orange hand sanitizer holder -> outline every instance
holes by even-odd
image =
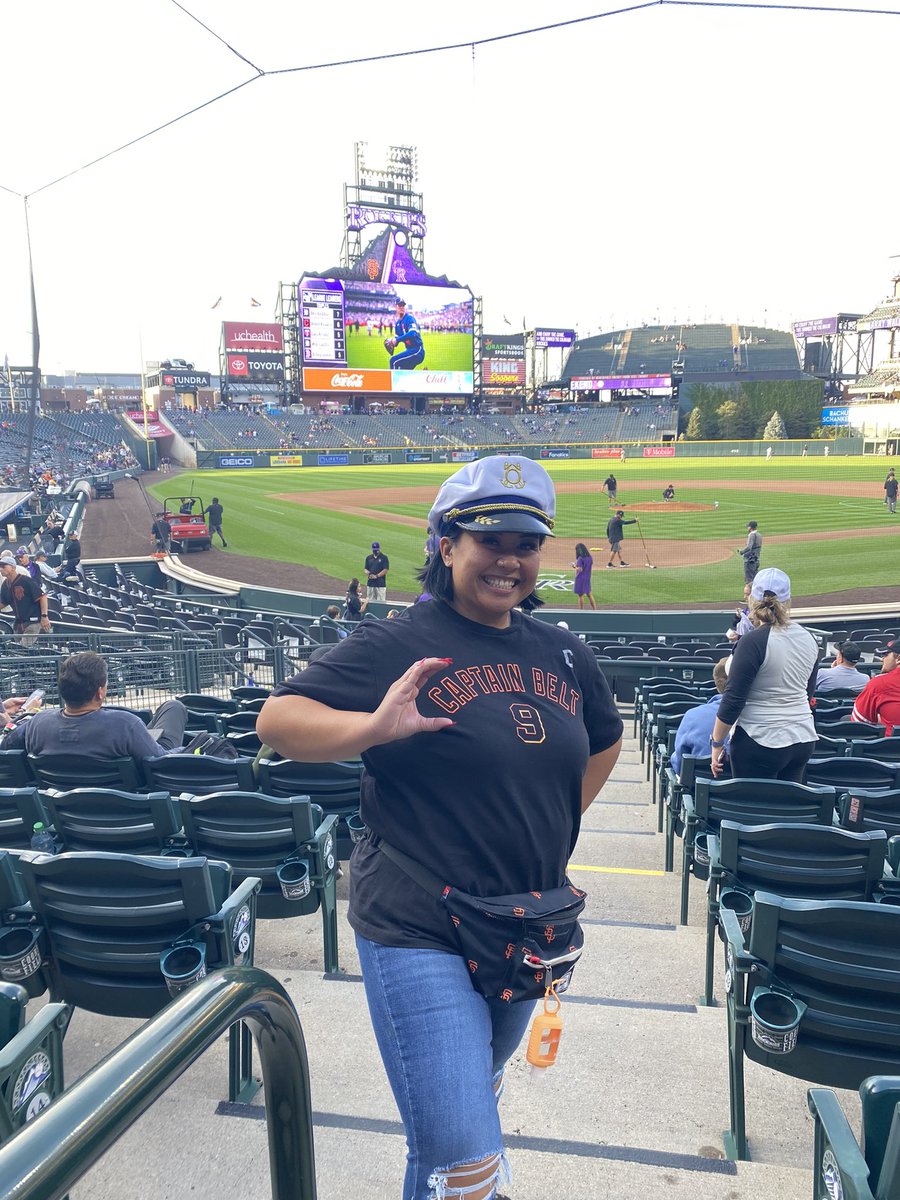
[[[526,1053],[526,1059],[533,1068],[547,1068],[555,1063],[563,1028],[563,1021],[560,1015],[561,1002],[555,990],[555,984],[551,984],[546,990],[543,1005],[543,1012],[537,1014],[533,1021]]]

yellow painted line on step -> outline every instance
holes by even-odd
[[[579,865],[570,863],[568,866],[568,871],[583,871],[599,873],[615,873],[644,876],[662,876],[666,872],[659,870],[654,870],[601,866]]]

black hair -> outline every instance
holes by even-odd
[[[576,557],[585,557],[589,556],[589,550],[584,544],[580,542],[576,544],[575,549]]]
[[[758,529],[758,523],[754,520],[750,520],[752,521],[748,521],[748,528],[754,529]]]
[[[211,503],[218,503],[218,497],[213,495]]]
[[[427,592],[435,599],[450,602],[453,598],[452,571],[444,562],[439,549],[419,571],[416,577],[422,586],[422,590]],[[522,600],[519,606],[527,613],[543,605],[544,601],[533,592]],[[454,524],[444,536],[455,543],[464,531]],[[543,545],[545,538],[541,535],[536,535],[539,540],[539,544]]]
[[[350,579],[348,583],[347,591],[353,593],[357,593],[359,586],[359,579],[355,577]]]
[[[86,651],[73,654],[63,662],[59,669],[58,684],[59,694],[66,706],[80,707],[93,700],[98,690],[108,683],[108,670],[106,662],[101,655],[94,652]]]

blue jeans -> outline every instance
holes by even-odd
[[[386,947],[355,935],[375,1035],[406,1133],[408,1148],[403,1200],[439,1200],[466,1192],[447,1184],[446,1174],[456,1168],[496,1155],[499,1160],[495,1188],[506,1161],[496,1100],[505,1064],[520,1043],[535,1006],[532,1001],[509,1004],[500,1000],[487,1000],[473,988],[466,962],[459,955],[428,949]]]

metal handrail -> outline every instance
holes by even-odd
[[[251,1026],[259,1051],[263,1075],[273,1200],[316,1200],[312,1113],[306,1048],[297,1012],[280,982],[256,967],[231,967],[213,973],[189,988],[0,1147],[0,1192],[5,1200],[59,1200],[162,1093],[233,1023],[242,1019]]]

